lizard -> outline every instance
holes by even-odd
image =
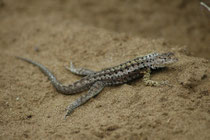
[[[65,68],[74,74],[81,76],[83,76],[83,78],[69,85],[64,85],[58,81],[51,71],[49,70],[43,65],[29,59],[17,56],[17,58],[32,64],[38,67],[48,78],[55,89],[60,93],[66,95],[72,95],[83,91],[88,90],[88,92],[80,97],[72,103],[66,108],[67,112],[66,113],[65,118],[71,114],[76,108],[82,105],[88,101],[88,100],[97,95],[107,86],[121,85],[122,84],[127,83],[139,78],[143,78],[144,84],[150,86],[156,86],[165,85],[168,83],[165,81],[154,81],[150,79],[150,75],[151,71],[162,68],[174,63],[178,60],[172,52],[165,53],[151,53],[147,55],[139,57],[116,66],[103,69],[100,71],[94,71],[89,69],[81,68],[76,68],[72,62],[70,62],[70,66]]]

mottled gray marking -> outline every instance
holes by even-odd
[[[162,82],[158,82],[150,80],[150,71],[156,69],[164,67],[177,61],[178,59],[174,57],[174,54],[170,52],[161,54],[156,53],[152,53],[142,57],[138,57],[130,61],[128,61],[117,66],[109,68],[107,68],[97,72],[92,71],[92,70],[81,68],[75,68],[73,64],[74,63],[70,63],[70,67],[66,67],[66,70],[67,69],[73,73],[81,76],[85,76],[80,80],[70,85],[66,86],[60,83],[52,73],[44,66],[38,63],[28,59],[20,57],[16,57],[34,65],[38,67],[49,79],[56,90],[61,93],[67,95],[71,95],[89,89],[88,93],[82,96],[74,102],[68,106],[67,111],[67,113],[65,117],[67,116],[76,108],[87,102],[89,99],[96,95],[100,93],[103,88],[107,86],[117,85],[126,83],[143,76],[143,80],[146,85],[151,85],[149,86],[164,84],[166,83]]]

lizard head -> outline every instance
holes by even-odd
[[[153,62],[153,64],[151,66],[152,69],[162,68],[168,66],[170,64],[172,64],[178,61],[178,60],[174,55],[174,53],[170,52],[166,53],[163,53],[158,55],[154,57]]]

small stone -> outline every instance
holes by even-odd
[[[19,101],[19,97],[18,98],[17,96],[16,101]]]

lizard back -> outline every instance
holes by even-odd
[[[112,67],[104,69],[101,71],[94,73],[91,77],[97,81],[102,81],[107,85],[116,85],[126,83],[138,78],[140,78],[142,75],[141,71],[142,72],[146,70],[144,69],[156,69],[166,67],[164,66],[175,62],[178,60],[178,59],[174,57],[174,54],[170,52],[169,53],[165,53],[161,54],[155,53],[149,54],[145,56],[141,57],[138,57],[130,61],[128,61],[119,65]]]

